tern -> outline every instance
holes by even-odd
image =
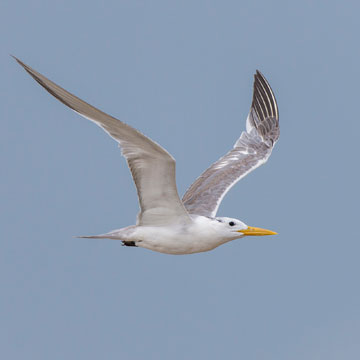
[[[226,217],[216,217],[217,210],[223,198],[231,187],[250,172],[267,161],[279,136],[279,115],[277,103],[273,91],[264,76],[257,70],[254,76],[253,95],[250,111],[246,120],[246,131],[243,131],[231,150],[203,172],[189,188],[181,200],[178,195],[175,174],[175,159],[161,146],[127,124],[103,112],[68,92],[15,57],[13,58],[46,90],[57,99],[77,113],[95,123],[117,141],[130,169],[137,191],[140,208],[136,224],[96,236],[81,236],[81,238],[112,239],[122,241],[123,245],[140,247],[167,254],[189,254],[209,251],[227,242],[247,236],[275,235],[276,232],[247,225],[238,219]]]

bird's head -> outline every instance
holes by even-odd
[[[245,236],[257,236],[272,235],[276,235],[277,233],[270,230],[254,227],[249,226],[237,219],[225,217],[217,217],[214,219],[218,222],[217,226],[218,230],[222,231],[226,237],[239,238]]]

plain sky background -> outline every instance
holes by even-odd
[[[83,1],[2,1],[0,7],[1,126],[0,157],[0,235],[1,246],[0,347],[1,359],[129,359],[222,359],[327,360],[360,358],[359,132],[359,86],[360,68],[359,21],[360,4],[356,1]],[[131,125],[161,144],[177,159],[177,180],[180,195],[206,167],[230,149],[244,128],[251,101],[254,70],[262,70],[276,94],[280,110],[281,136],[268,163],[247,176],[228,193],[217,215],[240,218],[248,224],[278,231],[279,236],[248,238],[232,242],[207,253],[184,256],[163,255],[143,249],[122,247],[120,241],[76,239],[72,235],[95,234],[133,224],[139,207],[129,171],[116,143],[98,128],[51,97],[16,64],[9,54],[15,55],[68,90]]]

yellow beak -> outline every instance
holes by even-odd
[[[254,227],[248,226],[248,228],[243,230],[239,230],[237,231],[244,234],[247,236],[257,236],[272,235],[276,235],[277,233],[270,230]]]

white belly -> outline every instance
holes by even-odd
[[[149,249],[155,251],[168,254],[188,254],[209,251],[230,240],[221,238],[213,229],[206,229],[195,227],[185,229],[178,227],[171,228],[153,227],[139,227],[134,235],[134,239],[137,246]]]

